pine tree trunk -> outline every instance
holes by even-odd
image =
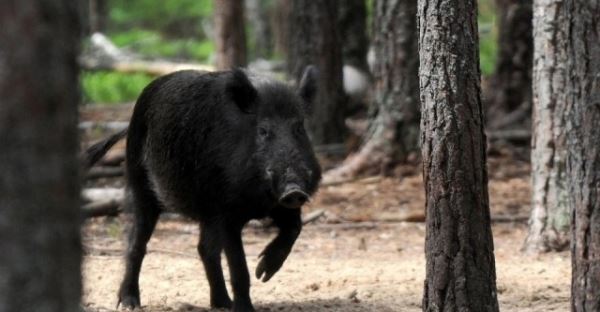
[[[369,72],[369,68],[367,62],[367,54],[369,47],[369,42],[367,34],[367,9],[365,0],[344,0],[340,2],[338,22],[340,33],[340,37],[342,44],[342,51],[344,63],[355,67],[365,72]]]
[[[370,122],[370,126],[360,150],[347,158],[341,166],[327,173],[325,179],[331,181],[351,178],[364,172],[384,173],[406,159],[409,153],[418,149],[420,115],[418,97],[418,56],[416,18],[417,0],[375,0],[373,12],[373,46],[375,54],[375,62],[373,70],[374,84],[374,103],[376,107],[376,112]]]
[[[498,311],[495,269],[487,184],[488,180],[486,166],[486,145],[483,110],[480,95],[480,78],[478,48],[477,8],[475,0],[458,1],[444,0],[418,0],[419,34],[421,114],[421,132],[424,181],[426,193],[426,277],[423,302],[423,311]]]
[[[531,159],[532,189],[532,209],[529,225],[529,232],[524,248],[527,252],[539,252],[565,249],[568,245],[569,226],[570,222],[565,171],[566,151],[566,136],[565,129],[567,108],[566,103],[566,88],[567,80],[565,68],[567,57],[565,51],[567,35],[563,28],[566,23],[563,0],[536,0],[534,6],[534,32],[535,44],[533,78],[533,114]]]
[[[224,70],[236,67],[243,67],[247,65],[246,46],[246,41],[244,23],[244,0],[214,0],[215,7],[214,11],[215,27],[216,53],[216,68]]]
[[[79,101],[77,58],[80,30],[78,2],[69,0],[6,0],[0,2],[0,38],[0,140],[2,147],[0,154],[0,235],[0,311],[42,311],[71,312],[80,311],[81,280],[80,265],[81,260],[78,168],[77,109]]]
[[[342,71],[342,57],[339,36],[337,29],[337,20],[338,0],[292,0],[290,21],[288,69],[289,75],[299,81],[305,67],[311,64],[316,65],[319,71],[318,86],[318,93],[312,116],[308,121],[309,133],[314,144],[326,144],[342,142],[346,134],[346,129],[344,121],[345,113],[345,98],[343,90]]]
[[[572,258],[572,278],[571,311],[577,312],[592,311],[600,311],[600,128],[599,124],[600,116],[600,1],[596,0],[585,1],[565,0],[565,31],[568,35],[567,62],[567,104],[570,108],[567,126],[567,144],[568,148],[567,165],[567,178],[569,186],[570,202],[573,211],[571,252]]]
[[[532,32],[532,0],[495,0],[499,16],[498,55],[494,74],[487,89],[487,107],[491,113],[489,117],[489,126],[493,128],[514,127],[516,122],[521,124],[531,113],[532,93],[531,89],[532,75],[532,63],[534,50]]]

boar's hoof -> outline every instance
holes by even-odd
[[[119,301],[117,305],[117,307],[120,305],[122,309],[127,310],[137,310],[138,312],[140,307],[141,309],[140,301],[139,297],[131,296],[120,296]]]

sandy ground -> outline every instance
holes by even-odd
[[[369,218],[376,219],[383,215],[385,220],[395,220],[390,217],[418,213],[409,211],[423,207],[421,177],[417,174],[403,178],[375,178],[324,188],[308,210],[327,209],[326,217],[306,226],[291,255],[280,272],[269,282],[263,283],[253,278],[252,297],[258,311],[420,311],[424,274],[424,224],[419,222],[369,222]],[[198,226],[194,223],[176,219],[162,219],[149,245],[149,252],[144,263],[140,280],[143,311],[209,311],[208,286],[196,250],[199,233]],[[495,243],[498,293],[502,311],[568,311],[570,265],[568,252],[529,256],[521,253],[520,248],[526,234],[526,222],[495,222],[493,228]],[[123,269],[123,229],[128,221],[126,216],[118,218],[100,218],[87,223],[83,234],[86,253],[84,264],[85,293],[84,302],[89,311],[109,311],[115,309],[116,295]],[[522,215],[527,213],[527,206],[522,204],[529,196],[526,176],[514,177],[508,176],[491,180],[490,187],[493,215]],[[258,254],[275,234],[272,230],[250,227],[243,234],[251,273],[256,266]],[[409,201],[397,200],[397,196],[409,198]]]
[[[326,212],[323,217],[305,227],[292,253],[280,271],[266,284],[252,277],[251,295],[257,311],[420,311],[425,274],[423,209],[424,200],[421,170],[418,163],[397,168],[391,177],[371,177],[347,183],[322,187],[317,197],[306,208],[306,212],[322,209]],[[519,252],[526,235],[526,219],[529,213],[529,165],[521,160],[527,152],[518,152],[513,148],[490,148],[489,170],[490,182],[489,186],[495,248],[498,294],[501,311],[569,311],[570,263],[568,252],[544,254],[533,256]],[[182,219],[162,218],[150,242],[140,278],[143,311],[209,311],[208,285],[196,249],[199,232],[197,224]],[[113,311],[117,302],[116,295],[123,270],[124,229],[129,220],[127,214],[116,218],[98,218],[87,222],[84,228],[84,304],[87,311]],[[250,272],[255,270],[258,255],[275,233],[268,229],[249,227],[243,232]],[[83,110],[83,120],[127,120],[132,105],[125,105],[108,110],[104,108]],[[122,180],[98,181],[102,184],[122,185]]]

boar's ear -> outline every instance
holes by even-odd
[[[304,110],[307,115],[311,115],[317,92],[317,80],[319,73],[316,67],[312,65],[308,65],[305,69],[299,84],[298,93],[304,103]]]
[[[258,93],[243,70],[236,68],[231,71],[231,75],[226,84],[226,91],[227,95],[243,112],[251,114],[256,113],[256,109],[258,97]]]

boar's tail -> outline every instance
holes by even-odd
[[[110,148],[127,135],[128,129],[127,128],[101,141],[94,144],[85,150],[83,157],[83,164],[86,169],[90,168],[96,163],[107,153]]]

